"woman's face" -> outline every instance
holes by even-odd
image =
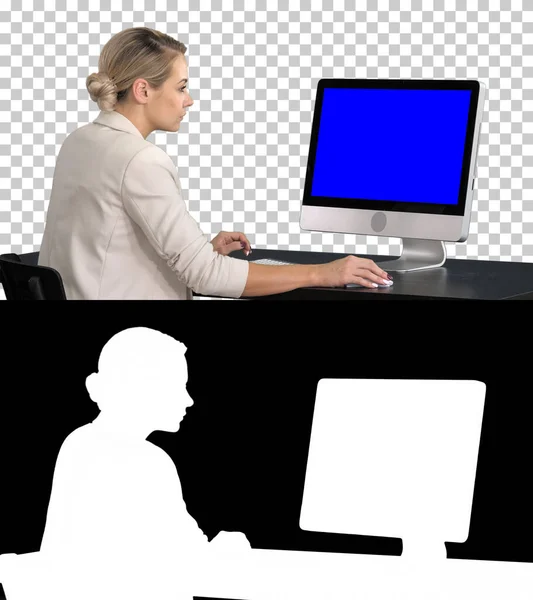
[[[174,62],[171,76],[167,80],[163,85],[161,89],[157,91],[148,107],[150,119],[154,125],[154,129],[169,131],[178,131],[181,123],[188,109],[194,103],[187,89],[188,71],[187,61],[183,55],[179,55]]]

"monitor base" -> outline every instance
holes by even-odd
[[[441,267],[444,263],[446,259],[446,249],[445,245],[442,241],[410,239],[411,238],[402,240],[403,244],[402,252],[399,258],[378,263],[378,266],[388,272],[405,272],[429,269]]]

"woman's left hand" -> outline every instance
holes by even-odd
[[[222,255],[226,255],[237,250],[242,249],[246,255],[251,254],[251,246],[249,241],[243,233],[239,232],[228,232],[222,231],[210,241],[216,251]]]

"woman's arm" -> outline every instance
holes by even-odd
[[[340,287],[349,283],[355,283],[370,287],[387,280],[387,274],[372,261],[352,256],[319,265],[289,265],[283,266],[261,265],[219,254],[207,240],[199,226],[189,213],[181,196],[179,181],[171,160],[160,148],[154,146],[143,149],[131,161],[123,179],[122,196],[126,212],[141,229],[157,253],[175,273],[177,277],[195,292],[206,295],[217,295],[236,298],[250,296],[260,296],[280,293],[304,287]]]
[[[149,146],[138,152],[130,162],[124,175],[121,195],[126,213],[136,223],[158,255],[174,273],[177,278],[189,288],[200,294],[238,298],[242,293],[248,272],[247,262],[219,254],[208,240],[195,220],[188,211],[181,194],[181,189],[175,168],[170,158],[158,146]]]
[[[242,296],[258,296],[281,293],[304,287],[341,287],[349,283],[356,283],[371,288],[383,283],[390,283],[387,273],[376,265],[372,260],[349,256],[325,264],[311,265],[266,265],[250,263],[247,281]]]

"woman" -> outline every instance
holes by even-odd
[[[125,29],[113,36],[103,48],[98,64],[99,72],[88,76],[86,83],[91,98],[102,110],[94,121],[79,128],[66,138],[58,156],[38,264],[56,268],[63,277],[67,299],[192,299],[192,293],[235,298],[279,293],[302,287],[314,286],[331,287],[355,282],[368,287],[390,282],[387,274],[372,261],[351,256],[325,264],[276,266],[255,264],[227,255],[241,247],[247,254],[251,251],[249,241],[243,233],[221,232],[210,243],[186,208],[178,175],[174,163],[164,151],[145,139],[154,130],[176,132],[193,101],[187,89],[188,71],[184,44],[167,35],[145,27]]]

